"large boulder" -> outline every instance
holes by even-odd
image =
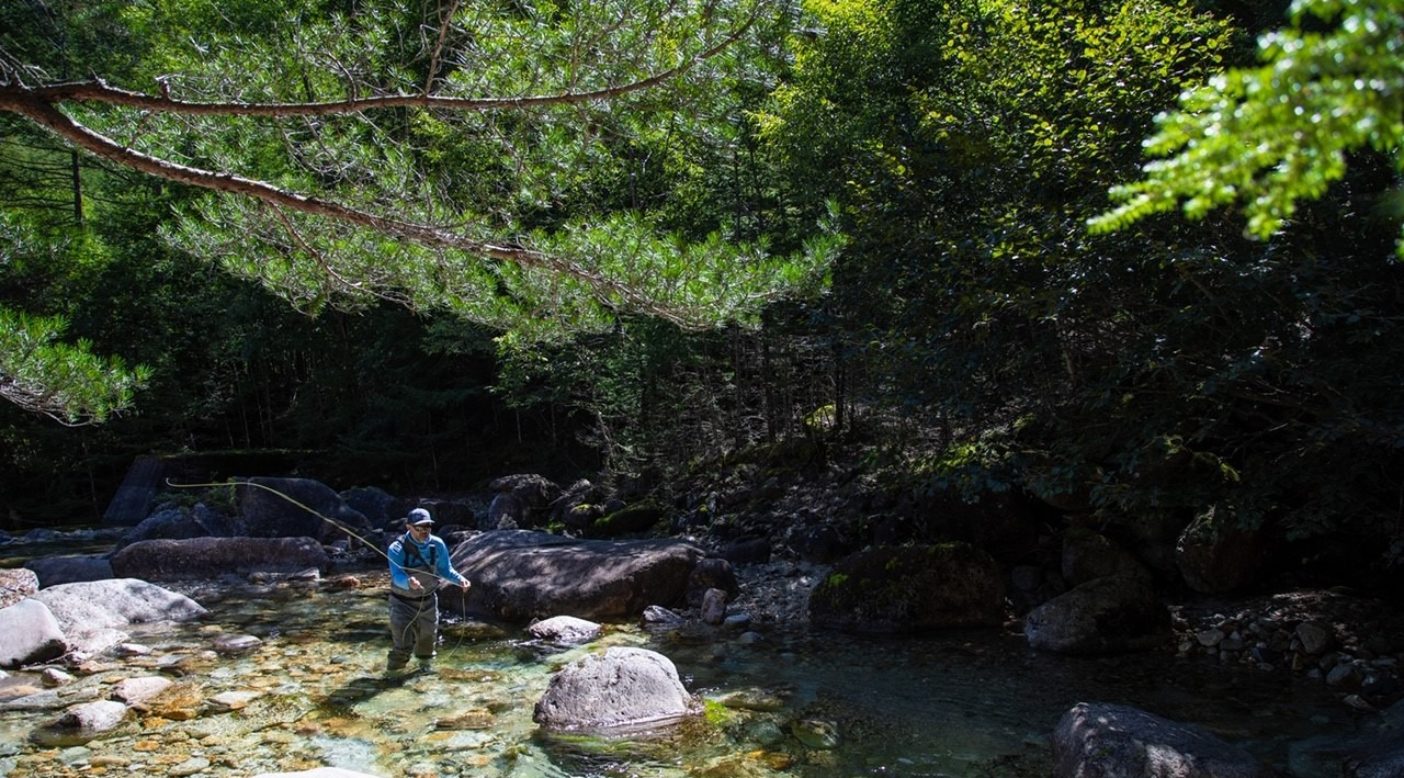
[[[123,578],[101,581],[69,583],[43,589],[33,597],[46,605],[61,626],[71,648],[88,654],[102,650],[127,638],[120,630],[131,625],[157,622],[193,620],[204,616],[207,610],[188,597],[141,580]]]
[[[1238,526],[1232,514],[1216,507],[1212,507],[1188,526],[1180,536],[1175,547],[1176,564],[1186,585],[1198,592],[1208,594],[1223,594],[1243,589],[1255,580],[1266,559],[1266,542],[1261,531],[1246,529]]]
[[[1108,778],[1112,776],[1153,776],[1167,778],[1266,778],[1274,774],[1247,752],[1193,725],[1175,722],[1129,706],[1100,703],[1078,703],[1061,718],[1054,733],[1055,778]]]
[[[551,505],[563,495],[560,486],[539,474],[514,474],[496,479],[490,483],[490,488],[495,494],[482,527],[487,530],[537,527],[544,524],[549,516]]]
[[[550,521],[577,530],[583,530],[604,513],[604,505],[609,497],[608,491],[586,479],[580,479],[565,489],[562,494],[549,505]]]
[[[583,530],[587,536],[600,538],[608,538],[646,532],[657,525],[666,515],[665,509],[656,503],[645,501],[638,504],[625,506],[594,519]]]
[[[529,525],[528,508],[521,498],[509,492],[499,492],[494,495],[488,507],[482,523],[479,528],[485,530],[506,530],[522,528]]]
[[[370,524],[364,515],[350,508],[340,496],[328,486],[312,479],[254,477],[239,483],[235,490],[238,513],[234,528],[234,534],[252,537],[306,537],[327,541],[343,536],[342,527],[361,534],[370,529]]]
[[[1004,619],[1004,580],[997,563],[986,553],[966,543],[873,548],[841,560],[811,594],[809,602],[810,621],[815,626],[859,633],[913,633],[942,628],[999,625]]]
[[[572,539],[546,533],[523,530],[485,531],[456,546],[451,553],[455,567],[473,583],[465,604],[457,587],[445,587],[441,595],[449,609],[461,608],[506,621],[520,622],[562,614],[600,621],[633,619],[649,605],[671,605],[683,599],[690,573],[705,554],[694,545],[672,540],[605,541]]]
[[[208,536],[226,536],[230,534],[230,525],[225,517],[201,503],[190,509],[173,505],[168,505],[159,509],[123,535],[115,548],[119,549],[138,541],[156,539],[185,539]]]
[[[67,650],[67,643],[61,626],[47,606],[38,600],[27,599],[0,609],[0,667],[11,668],[51,660],[63,655]]]
[[[154,581],[217,577],[226,574],[245,575],[252,572],[293,572],[314,568],[324,571],[330,566],[330,559],[321,544],[309,537],[271,538],[234,537],[228,538],[203,537],[183,540],[151,540],[135,543],[120,550],[111,559],[113,574],[123,578],[137,578]]]
[[[1098,578],[1115,575],[1127,575],[1151,577],[1150,570],[1116,542],[1102,534],[1086,528],[1073,526],[1064,533],[1061,560],[1061,575],[1068,586],[1076,586]]]
[[[40,580],[37,574],[29,569],[8,569],[0,569],[0,608],[8,607],[24,599],[38,591],[40,584]]]
[[[1371,733],[1363,738],[1363,742],[1353,745],[1345,760],[1343,775],[1347,778],[1398,778],[1404,775],[1404,701],[1400,701],[1385,710],[1373,724]]]
[[[679,678],[676,668],[668,658],[655,652],[639,648],[611,647],[602,655],[587,655],[566,666],[552,678],[545,693],[534,709],[533,720],[550,731],[615,731],[653,727],[676,722],[695,712],[696,705]]]
[[[62,555],[34,559],[27,561],[24,566],[37,575],[41,588],[76,582],[102,580],[113,578],[114,574],[110,560],[107,555]]]
[[[1171,636],[1169,611],[1157,598],[1148,581],[1141,576],[1109,576],[1087,582],[1044,603],[1025,616],[1025,634],[1032,648],[1053,652],[1076,654],[1099,654],[1141,650],[1167,645]]]
[[[699,561],[690,574],[686,591],[686,602],[689,607],[699,607],[707,590],[716,589],[723,591],[729,600],[734,600],[740,592],[739,583],[733,565],[725,559],[717,558],[707,558]]]
[[[372,527],[379,529],[397,529],[402,523],[404,511],[397,510],[397,499],[389,493],[377,487],[356,487],[339,493],[343,500],[349,508],[363,515]]]

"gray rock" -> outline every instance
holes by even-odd
[[[1033,648],[1059,653],[1094,654],[1142,650],[1168,644],[1171,638],[1169,611],[1157,598],[1148,583],[1140,577],[1115,576],[1090,581],[1050,600],[1029,613],[1025,619],[1025,635]]]
[[[522,529],[543,525],[548,517],[555,502],[563,496],[560,486],[539,474],[516,474],[498,478],[491,482],[490,487],[495,494],[480,528],[485,530]]]
[[[1222,643],[1226,637],[1225,633],[1221,630],[1216,628],[1201,630],[1196,633],[1196,639],[1201,646],[1208,647],[1215,647]]]
[[[64,584],[41,590],[34,598],[47,606],[61,626],[71,648],[86,652],[100,651],[126,640],[129,636],[119,630],[132,624],[166,621],[184,621],[199,618],[206,614],[206,610],[190,598],[141,580],[124,578],[99,581]]]
[[[378,487],[358,487],[341,492],[340,495],[348,507],[362,514],[374,528],[394,528],[398,526],[402,517],[394,509],[396,498]]]
[[[1329,686],[1347,689],[1354,689],[1359,687],[1361,680],[1361,674],[1358,668],[1348,662],[1344,662],[1332,668],[1326,675],[1326,682]]]
[[[1304,621],[1297,625],[1295,632],[1297,638],[1301,641],[1302,649],[1305,653],[1312,655],[1319,655],[1329,649],[1334,641],[1334,634],[1330,626],[1319,622],[1311,621]]]
[[[566,614],[597,621],[624,620],[636,617],[649,605],[670,605],[681,601],[690,572],[704,554],[697,546],[675,540],[648,540],[626,541],[576,540],[540,532],[511,530],[483,532],[456,546],[451,553],[455,567],[473,582],[465,604],[459,589],[447,586],[440,594],[442,604],[453,612],[464,610],[510,622]]]
[[[135,706],[140,705],[153,698],[172,686],[174,682],[167,678],[160,676],[141,676],[143,677],[130,678],[119,681],[113,688],[110,698]]]
[[[508,530],[517,529],[529,526],[528,511],[526,504],[518,497],[508,492],[495,494],[490,503],[480,528],[487,531],[496,530]]]
[[[561,495],[549,504],[549,514],[552,521],[576,530],[586,529],[596,519],[603,515],[604,511],[603,505],[608,496],[605,490],[585,479],[581,479],[568,486]]]
[[[123,703],[110,700],[101,700],[73,705],[57,720],[51,724],[50,728],[81,736],[95,736],[115,728],[121,724],[127,713],[127,708]]]
[[[726,615],[727,593],[722,590],[713,588],[706,591],[702,601],[701,610],[701,618],[704,623],[715,625],[721,624]]]
[[[242,709],[261,696],[263,692],[244,690],[242,691],[229,691],[218,694],[208,700],[210,708],[218,712],[225,712]]]
[[[57,690],[46,690],[11,699],[0,703],[0,711],[30,711],[57,710],[67,705],[69,701],[61,697]]]
[[[48,606],[36,599],[26,599],[0,610],[0,667],[13,668],[28,664],[51,660],[63,655],[69,648],[62,626]]]
[[[344,526],[360,534],[370,529],[370,523],[364,515],[350,508],[340,496],[328,486],[312,479],[254,477],[240,483],[234,490],[239,513],[234,521],[233,534],[258,538],[312,538],[318,541],[327,541],[346,535],[337,526]]]
[[[0,569],[0,608],[6,608],[22,600],[38,591],[40,584],[40,580],[36,573],[29,569],[15,569]]]
[[[1354,749],[1345,760],[1343,775],[1347,778],[1399,778],[1404,775],[1404,731],[1396,727],[1384,730],[1374,739]],[[1404,710],[1404,703],[1397,703],[1392,709]]]
[[[533,623],[527,630],[535,638],[562,645],[580,645],[597,639],[602,634],[602,626],[597,623],[570,616],[558,616]]]
[[[548,730],[563,731],[616,731],[651,727],[676,722],[697,712],[697,707],[680,680],[674,664],[663,655],[645,649],[612,647],[602,655],[587,655],[567,666],[553,676],[545,693],[534,709],[533,720]]]
[[[110,579],[114,577],[111,563],[105,555],[63,555],[32,559],[25,563],[25,567],[34,572],[38,577],[41,587],[47,587],[70,583]]]
[[[711,589],[720,589],[728,600],[735,599],[740,591],[739,585],[735,571],[731,563],[722,558],[707,558],[699,561],[689,577],[686,601],[690,607],[701,607],[705,593]]]
[[[667,608],[655,605],[651,605],[646,607],[642,613],[642,621],[647,624],[659,624],[668,625],[681,623],[685,620],[683,616]]]
[[[212,534],[196,520],[191,512],[185,508],[168,504],[144,519],[124,535],[117,545],[118,549],[135,542],[156,539],[185,539],[205,536]]]
[[[74,676],[58,668],[51,667],[45,669],[41,674],[41,682],[43,686],[50,688],[56,688],[69,685],[75,680]]]
[[[1078,703],[1062,717],[1054,733],[1055,778],[1091,778],[1095,776],[1162,776],[1170,778],[1267,778],[1273,774],[1247,752],[1195,726],[1172,721],[1129,706],[1100,703]]]
[[[246,575],[257,571],[291,573],[309,568],[328,569],[331,560],[322,545],[311,537],[265,538],[239,537],[202,537],[183,540],[151,540],[135,543],[118,551],[111,560],[114,573],[120,577],[154,581],[217,577],[225,574]]]
[[[253,635],[241,634],[227,634],[216,637],[213,642],[213,647],[216,652],[223,655],[231,655],[247,653],[256,649],[262,644],[262,640]]]

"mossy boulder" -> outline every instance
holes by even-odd
[[[917,633],[943,628],[1000,625],[1005,616],[1003,575],[991,555],[966,543],[943,544],[879,547],[859,552],[840,561],[812,593],[809,602],[810,620],[814,626],[858,633]]]
[[[665,516],[665,509],[656,503],[644,502],[635,505],[631,505],[595,519],[588,529],[588,536],[599,538],[608,538],[649,531]]]

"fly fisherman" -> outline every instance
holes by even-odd
[[[453,568],[445,541],[431,533],[434,520],[425,508],[414,508],[406,518],[406,532],[391,544],[388,552],[391,586],[389,601],[389,615],[393,644],[388,657],[387,671],[397,671],[407,666],[412,650],[421,670],[427,670],[435,653],[439,616],[437,589],[440,582],[456,583],[465,593],[471,583]]]

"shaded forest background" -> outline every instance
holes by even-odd
[[[97,426],[66,427],[0,403],[0,526],[12,530],[96,522],[135,455],[181,456],[193,473],[221,476],[297,472],[342,488],[371,484],[401,494],[468,492],[508,472],[539,472],[556,479],[642,477],[659,487],[736,451],[800,439],[842,453],[891,488],[974,499],[992,492],[1025,494],[1068,512],[1123,517],[1204,517],[1268,530],[1329,570],[1399,574],[1404,563],[1404,270],[1395,261],[1397,171],[1383,153],[1357,152],[1346,176],[1269,241],[1249,240],[1231,209],[1194,222],[1162,215],[1109,235],[1089,235],[1085,221],[1108,209],[1107,188],[1136,177],[1154,115],[1171,107],[1180,91],[1224,67],[1252,63],[1256,36],[1284,24],[1285,2],[837,0],[769,12],[748,44],[688,94],[663,90],[599,126],[590,164],[552,173],[550,202],[515,206],[527,225],[638,211],[691,240],[714,233],[790,252],[829,218],[846,242],[824,294],[769,305],[759,326],[693,333],[641,316],[620,316],[614,330],[517,349],[499,348],[493,328],[391,304],[300,312],[263,287],[233,277],[162,238],[160,230],[196,193],[79,155],[15,117],[0,113],[0,301],[19,310],[67,318],[69,337],[153,370],[133,409]],[[23,0],[0,9],[0,45],[53,73],[143,84],[183,64],[188,39],[215,28],[276,38],[275,19],[357,13],[358,2],[124,3]],[[507,164],[482,143],[404,122],[403,143],[457,172],[460,197],[503,202],[519,196]],[[434,9],[403,6],[406,29],[417,29]]]

